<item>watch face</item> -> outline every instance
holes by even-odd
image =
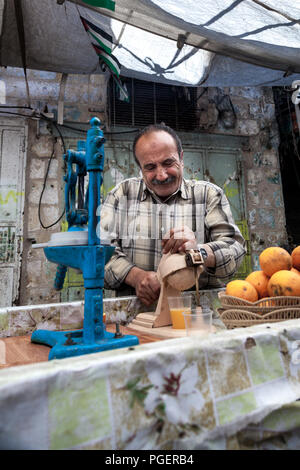
[[[200,252],[204,260],[205,259],[208,257],[207,251],[203,248],[200,248]]]

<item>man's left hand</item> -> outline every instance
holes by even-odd
[[[175,253],[185,252],[192,249],[197,249],[197,241],[195,237],[194,233],[188,226],[182,226],[184,227],[173,228],[163,237],[162,243],[163,253],[165,254],[169,252],[172,254]]]

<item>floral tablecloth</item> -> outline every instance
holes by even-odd
[[[291,320],[274,324],[266,324],[243,329],[219,331],[206,337],[180,338],[79,357],[5,369],[0,372],[0,448],[25,449],[125,449],[129,450],[148,449],[164,450],[225,449],[300,449],[300,401],[300,320]]]

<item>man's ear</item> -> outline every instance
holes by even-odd
[[[180,154],[179,159],[182,165],[183,165],[183,149]]]

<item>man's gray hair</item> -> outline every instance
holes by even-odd
[[[144,135],[148,134],[152,132],[162,131],[166,132],[173,137],[174,141],[175,141],[178,153],[179,159],[182,151],[182,144],[180,139],[174,130],[168,126],[163,123],[160,124],[152,124],[147,126],[141,130],[139,132],[136,136],[133,143],[133,153],[136,163],[140,166],[138,159],[137,159],[135,151],[138,140]]]

